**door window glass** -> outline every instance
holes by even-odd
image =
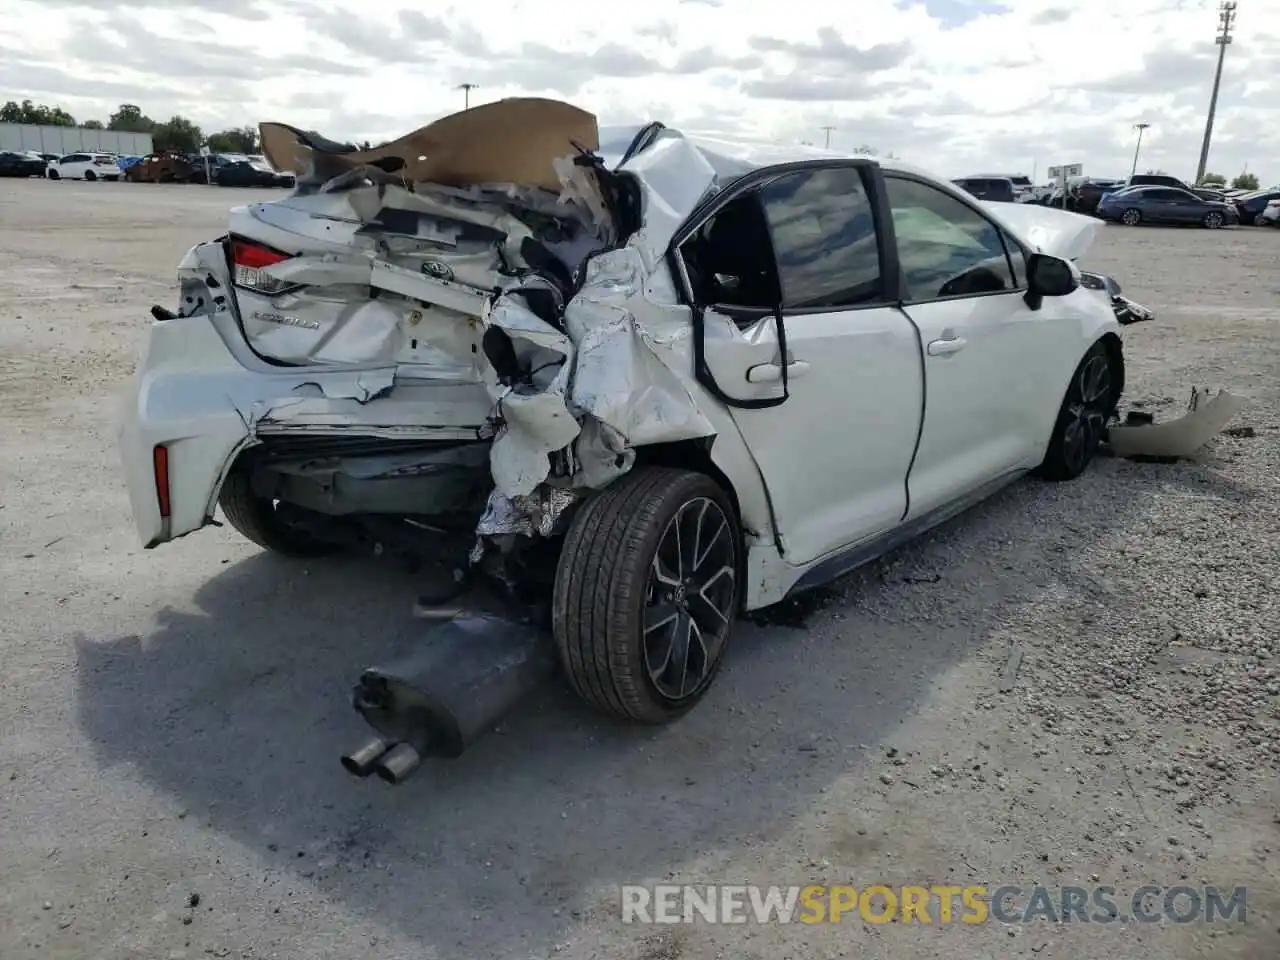
[[[852,307],[881,299],[879,255],[870,203],[857,168],[828,168],[787,173],[728,202],[680,247],[695,299],[702,304],[773,310],[780,304],[791,309]]]
[[[1014,271],[1001,231],[993,222],[956,198],[930,185],[896,177],[886,177],[886,186],[896,234],[900,263],[909,301],[1010,291],[1019,287],[1019,274]]]
[[[769,229],[785,308],[801,309],[853,307],[881,300],[882,292],[878,246],[871,204],[860,171],[852,166],[797,171],[777,178],[760,189],[759,195]]]

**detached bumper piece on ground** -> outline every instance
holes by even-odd
[[[1032,471],[1053,482],[1076,479],[1089,467],[1124,391],[1123,327],[1150,314],[1121,295],[1118,283],[1076,266],[1102,228],[1101,221],[1029,204],[985,203],[922,169],[823,150],[689,136],[656,123],[603,134],[592,114],[558,101],[517,98],[465,110],[369,151],[275,122],[260,125],[268,167],[296,176],[288,197],[233,208],[226,235],[194,246],[179,264],[179,308],[156,307],[148,347],[125,407],[120,446],[139,539],[152,548],[211,524],[216,507],[249,540],[282,555],[314,556],[352,547],[446,570],[456,595],[358,682],[354,705],[378,736],[343,759],[351,772],[400,783],[429,756],[457,756],[558,663],[575,692],[598,709],[634,723],[665,724],[692,709],[714,684],[737,616],[830,581],[921,534]],[[496,586],[501,605],[474,603],[469,594]],[[838,433],[821,429],[840,410]]]
[[[1170,462],[1191,457],[1222,431],[1243,406],[1241,400],[1224,390],[1212,395],[1207,389],[1192,388],[1186,413],[1177,420],[1156,423],[1150,416],[1132,410],[1124,422],[1108,429],[1108,443],[1116,456],[1158,462]]]

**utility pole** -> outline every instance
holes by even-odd
[[[1232,42],[1231,32],[1235,22],[1237,3],[1233,0],[1221,3],[1219,9],[1219,32],[1214,41],[1219,47],[1219,54],[1196,177],[1197,184],[1205,174],[1222,74],[1224,63],[1226,46]]]
[[[1133,125],[1138,132],[1137,144],[1135,148],[1133,163],[1131,170],[1131,178],[1136,175],[1136,171],[1143,134],[1145,130],[1152,125],[1146,122],[1141,122]]]
[[[475,83],[465,82],[458,85],[455,89],[461,89],[464,93],[464,109],[469,109],[469,99],[470,91],[478,87],[479,85]]]
[[[825,142],[824,147],[828,150],[830,147],[831,134],[837,127],[828,125],[819,128],[825,132]]]

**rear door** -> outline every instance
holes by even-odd
[[[1202,203],[1199,199],[1184,191],[1166,187],[1156,187],[1147,191],[1147,203],[1144,218],[1150,220],[1157,220],[1161,222],[1176,223],[1199,219]]]
[[[1051,321],[1051,310],[1031,311],[1023,297],[1026,287],[1026,253],[981,210],[925,181],[903,174],[886,174],[886,186],[893,217],[907,313],[919,329],[925,349],[925,412],[919,445],[909,476],[910,518],[916,518],[947,505],[1038,461],[1048,436],[1043,426],[1047,412],[1055,411],[1078,350],[1071,324]]]
[[[679,256],[704,327],[705,354],[699,381],[721,399],[753,455],[766,486],[787,561],[801,566],[889,530],[901,522],[906,508],[906,479],[918,434],[924,392],[918,334],[908,317],[890,301],[869,191],[874,168],[866,164],[827,163],[767,171],[729,192],[677,237]]]

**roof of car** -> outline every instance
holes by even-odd
[[[748,138],[732,138],[686,130],[677,130],[691,143],[698,148],[720,176],[735,176],[768,166],[822,159],[852,159],[865,158],[866,154],[856,154],[803,144],[784,144]],[[610,167],[617,163],[643,125],[600,127],[599,152]],[[896,159],[874,157],[883,169],[914,173],[936,179],[933,173]]]

